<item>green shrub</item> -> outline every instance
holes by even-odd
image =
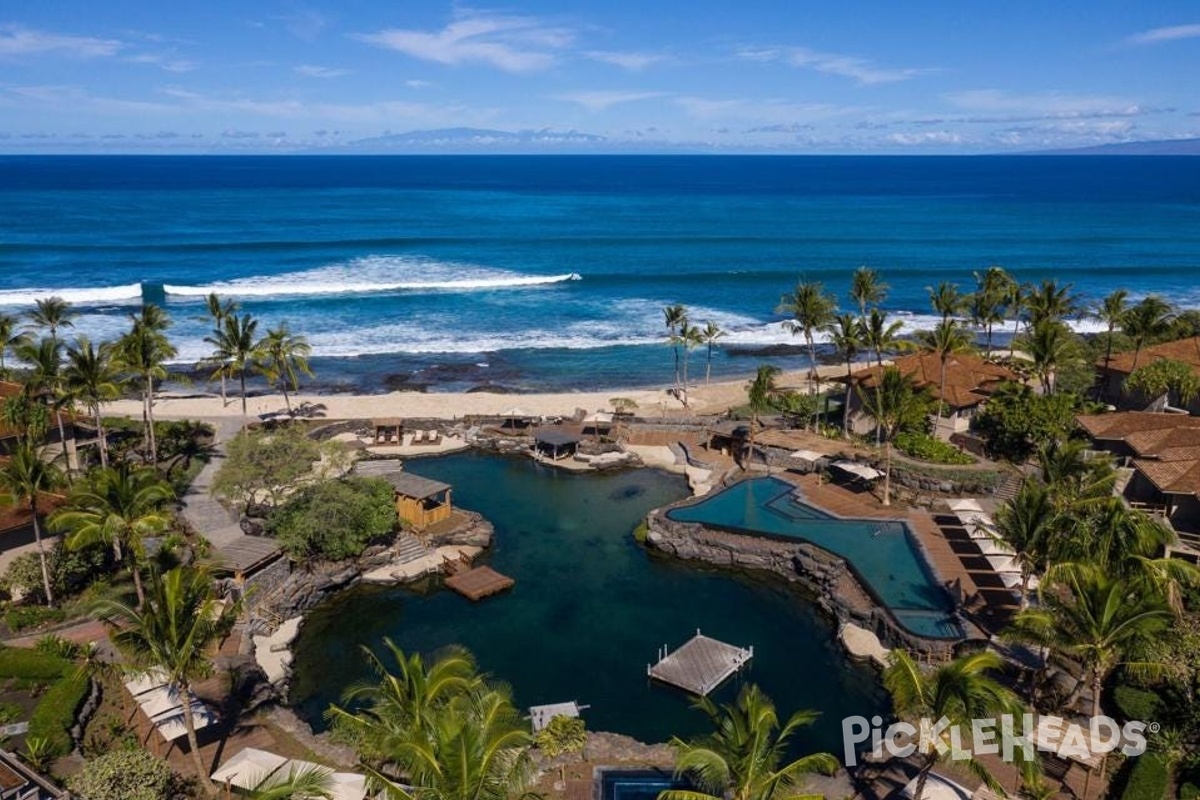
[[[1123,720],[1152,721],[1159,717],[1162,709],[1162,701],[1159,695],[1152,691],[1127,685],[1117,685],[1113,691],[1113,699],[1117,712]]]
[[[646,541],[649,531],[647,522],[643,520],[634,530],[634,539],[639,543],[643,543]]]
[[[581,752],[586,745],[587,741],[587,735],[584,721],[580,718],[558,715],[553,717],[545,727],[535,735],[535,744],[547,757],[554,758],[563,754]]]
[[[31,649],[12,647],[0,647],[0,679],[13,678],[44,682],[54,681],[65,675],[72,665],[65,659]]]
[[[60,545],[47,550],[47,567],[50,573],[51,586],[58,598],[79,591],[99,575],[104,574],[109,563],[111,549],[101,544],[69,550]],[[39,557],[34,551],[15,557],[0,580],[0,585],[9,592],[19,592],[29,599],[38,602],[45,601],[43,580]]]
[[[1179,787],[1178,794],[1179,800],[1200,800],[1200,786],[1189,782],[1183,784]]]
[[[61,609],[42,606],[15,606],[5,611],[5,621],[9,629],[14,632],[18,632],[48,624],[54,624],[65,620],[65,614]]]
[[[40,638],[35,644],[35,648],[38,652],[68,660],[74,660],[80,656],[81,650],[80,646],[55,634],[49,634]]]
[[[46,740],[51,752],[58,757],[71,752],[73,745],[69,730],[75,722],[76,713],[88,692],[90,682],[86,675],[71,674],[51,686],[41,697],[30,718],[29,734],[30,738],[39,737]]]
[[[300,561],[312,558],[339,560],[359,556],[369,542],[389,536],[396,527],[396,512],[392,485],[380,479],[353,478],[345,480],[328,480],[305,487],[268,518],[267,531],[278,538],[280,544],[293,560]]]
[[[171,795],[172,771],[166,762],[145,750],[124,748],[109,752],[87,762],[80,773],[68,780],[68,788],[74,793],[89,800],[157,800]]]
[[[975,463],[975,459],[970,455],[959,450],[954,446],[921,432],[907,431],[899,434],[893,439],[895,447],[909,457],[938,464],[961,465]]]
[[[1161,754],[1150,752],[1136,758],[1123,793],[1122,800],[1164,800],[1170,780],[1170,771]]]

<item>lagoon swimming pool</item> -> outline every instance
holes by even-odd
[[[933,574],[906,523],[899,521],[835,517],[796,498],[794,485],[774,477],[744,480],[691,505],[671,509],[665,514],[674,521],[697,523],[720,529],[812,543],[846,560],[868,590],[887,608],[902,626],[917,635],[934,638],[959,638],[963,633],[954,618],[951,598]]]

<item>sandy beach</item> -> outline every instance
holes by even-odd
[[[687,409],[665,389],[609,390],[586,392],[514,394],[397,392],[385,394],[353,394],[319,395],[302,393],[291,396],[293,408],[316,407],[316,416],[331,419],[358,419],[389,416],[452,420],[471,415],[501,415],[516,409],[528,416],[571,416],[578,408],[590,412],[612,410],[611,400],[620,396],[637,402],[635,413],[644,417],[678,416],[688,414],[716,414],[745,403],[748,379],[693,385]],[[208,419],[241,417],[241,398],[231,392],[224,403],[218,394],[207,395],[160,393],[155,398],[155,419]],[[247,416],[252,419],[286,411],[282,395],[266,394],[247,398]],[[105,414],[140,418],[143,409],[139,400],[121,400],[106,405]],[[808,383],[805,371],[783,373],[776,380],[781,389],[806,390]],[[823,376],[844,375],[844,367],[830,365],[819,368]]]

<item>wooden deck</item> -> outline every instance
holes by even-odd
[[[473,601],[479,600],[504,591],[512,587],[515,583],[514,579],[499,573],[487,566],[479,566],[453,575],[445,579],[445,585]]]
[[[740,648],[703,635],[698,630],[694,637],[674,652],[668,652],[665,646],[660,651],[658,663],[647,666],[647,673],[651,678],[677,687],[696,695],[705,696],[744,666],[753,656],[753,648]]]

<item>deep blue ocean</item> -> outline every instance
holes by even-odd
[[[891,287],[885,307],[916,328],[928,319],[927,285],[954,280],[969,292],[975,271],[999,263],[1025,281],[1054,277],[1092,301],[1118,286],[1163,296],[1184,307],[1200,306],[1200,157],[722,157],[716,156],[88,157],[0,157],[0,311],[25,310],[37,297],[58,294],[79,306],[78,331],[101,338],[117,335],[143,298],[166,304],[183,365],[207,353],[203,296],[212,290],[238,301],[267,327],[285,319],[315,347],[318,388],[372,390],[421,385],[433,390],[493,386],[517,390],[665,385],[674,373],[662,318],[663,305],[682,302],[698,325],[713,320],[729,332],[713,359],[713,376],[748,375],[762,360],[793,368],[805,363],[773,308],[800,276],[825,281],[844,303],[849,273],[862,263],[876,267]],[[704,349],[692,354],[692,375],[703,373]]]

